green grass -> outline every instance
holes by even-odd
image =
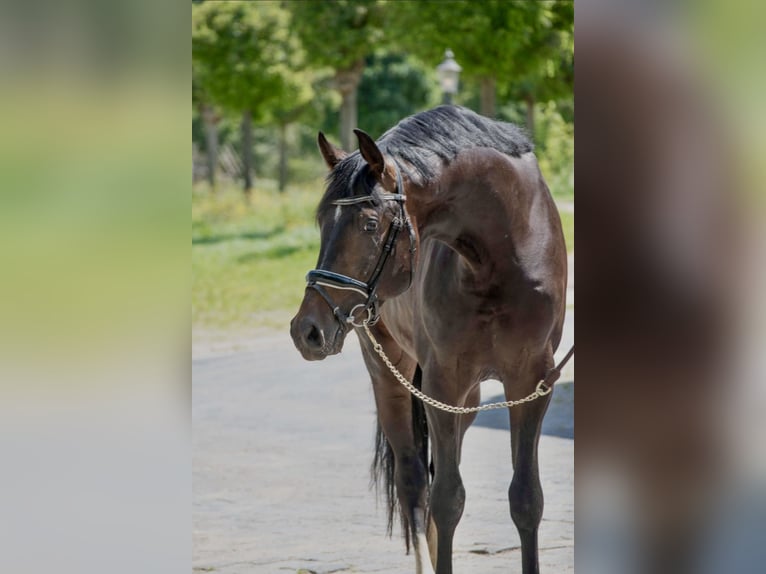
[[[305,273],[315,266],[319,247],[319,232],[314,220],[314,210],[323,191],[323,182],[320,178],[314,182],[290,189],[284,194],[277,193],[271,181],[260,180],[249,204],[239,189],[233,186],[212,194],[204,185],[194,189],[192,196],[192,319],[194,326],[219,330],[231,328],[284,328],[288,319],[297,309],[303,297]],[[574,214],[563,212],[561,216],[568,250],[573,250]]]
[[[267,186],[254,190],[251,203],[246,202],[241,191],[233,187],[214,194],[203,188],[195,190],[192,200],[192,319],[194,324],[218,328],[232,326],[273,326],[273,312],[296,309],[303,297],[305,272],[315,266],[320,237],[312,214],[322,191],[322,181],[303,189],[290,189],[286,194],[280,194]]]

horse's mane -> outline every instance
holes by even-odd
[[[407,117],[383,134],[376,142],[382,152],[411,167],[407,174],[425,184],[437,177],[443,166],[451,161],[462,151],[473,148],[482,147],[492,148],[508,155],[516,157],[533,150],[534,146],[521,129],[513,124],[489,119],[463,107],[447,105],[442,106]],[[327,177],[327,190],[318,210],[323,209],[329,201],[362,193],[371,189],[366,163],[357,150],[337,164]]]
[[[428,181],[437,176],[441,166],[453,160],[458,153],[467,149],[482,147],[491,148],[514,157],[533,150],[533,145],[520,128],[512,124],[489,119],[463,107],[444,105],[406,118],[385,133],[377,142],[381,150],[412,165],[422,179]]]

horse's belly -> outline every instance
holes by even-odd
[[[461,282],[459,256],[445,247],[448,252],[436,253],[425,271],[418,299],[420,323],[427,333],[428,339],[436,345],[450,348],[465,347],[468,342],[473,349],[485,349],[490,356],[511,353],[518,349],[528,349],[545,346],[555,325],[555,302],[546,292],[535,285],[518,277],[512,277],[497,281],[498,285],[484,290],[465,290]]]

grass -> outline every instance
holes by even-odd
[[[285,328],[288,319],[303,299],[305,273],[315,266],[319,247],[319,233],[314,220],[314,211],[323,190],[323,182],[320,178],[313,182],[290,188],[283,195],[276,191],[272,181],[260,180],[248,204],[239,188],[232,186],[213,193],[203,185],[195,188],[192,194],[192,320],[195,327],[222,330],[233,328]],[[573,250],[574,213],[561,212],[568,249]]]
[[[261,185],[253,192],[251,203],[246,202],[241,191],[235,188],[225,189],[215,194],[204,188],[195,189],[192,198],[192,321],[196,325],[218,328],[233,326],[274,326],[274,312],[296,309],[303,297],[305,272],[315,265],[319,242],[318,230],[314,222],[313,212],[322,190],[322,181],[301,189],[291,189],[282,194]]]

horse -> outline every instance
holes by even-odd
[[[490,378],[501,380],[506,399],[520,403],[509,409],[513,474],[508,491],[510,514],[520,536],[523,574],[539,572],[537,537],[543,510],[543,493],[539,477],[537,445],[550,394],[534,392],[554,367],[553,357],[561,338],[566,304],[567,256],[560,218],[528,137],[515,125],[488,119],[460,106],[445,105],[407,117],[376,140],[356,129],[359,150],[350,154],[332,145],[320,131],[318,147],[330,171],[316,214],[321,239],[317,268],[308,273],[304,299],[290,325],[291,338],[305,360],[318,360],[341,352],[346,335],[353,330],[358,334],[364,362],[371,378],[377,412],[376,446],[372,470],[387,494],[389,536],[398,507],[407,553],[413,545],[417,573],[451,574],[453,536],[464,509],[465,492],[459,468],[463,438],[477,414],[447,412],[411,394],[397,379],[397,373],[434,401],[471,409],[480,404],[480,382]],[[390,357],[391,369],[380,357]]]

